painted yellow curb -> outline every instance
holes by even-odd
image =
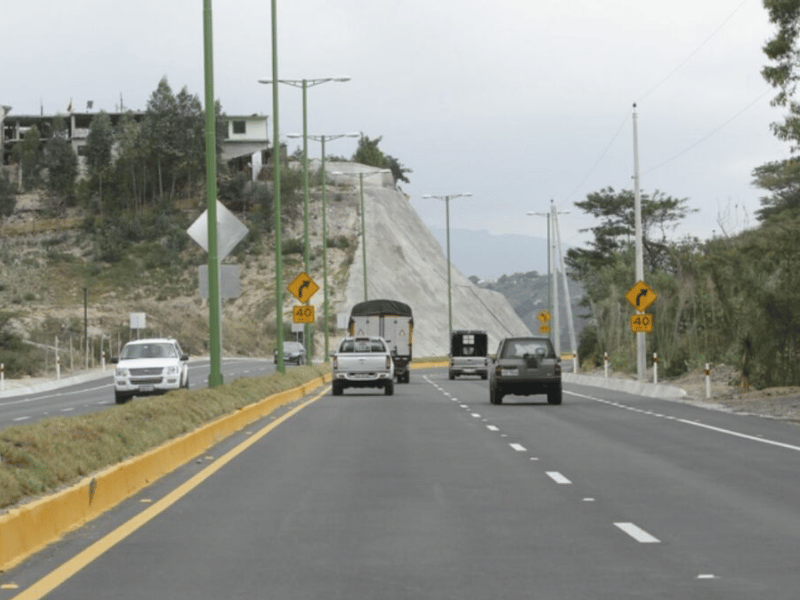
[[[201,427],[194,431],[166,443],[144,454],[120,463],[83,480],[79,483],[53,495],[13,509],[0,516],[0,571],[7,570],[59,538],[113,507],[153,482],[194,458],[213,445],[270,413],[280,406],[293,402],[330,381],[332,375],[326,374],[301,386],[271,396]]]

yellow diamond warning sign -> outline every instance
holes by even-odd
[[[300,273],[288,287],[289,291],[297,298],[297,300],[303,303],[307,302],[316,292],[319,288],[317,284],[311,279],[309,275],[305,273]]]
[[[637,310],[642,311],[646,310],[657,298],[656,292],[650,288],[643,281],[639,281],[628,291],[625,297]]]

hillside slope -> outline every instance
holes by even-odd
[[[410,305],[414,314],[414,356],[444,356],[449,352],[448,331],[448,277],[446,256],[439,243],[403,193],[391,186],[382,186],[376,176],[364,177],[365,227],[366,232],[368,299],[386,298],[403,301]],[[502,337],[509,335],[525,335],[531,333],[502,294],[477,287],[452,265],[451,272],[452,315],[454,329],[482,329],[487,331],[492,351]],[[358,247],[350,270],[345,296],[339,300],[338,309],[348,314],[352,305],[364,299],[362,253],[359,236]],[[337,162],[330,171],[358,170],[361,166]],[[334,181],[346,185],[356,179],[340,177]]]
[[[114,355],[130,336],[167,335],[176,337],[194,356],[208,353],[208,305],[198,294],[197,268],[208,256],[187,236],[183,250],[167,251],[170,241],[158,234],[130,246],[125,256],[115,264],[97,261],[90,234],[81,227],[85,215],[78,209],[48,230],[38,224],[47,221],[47,211],[34,194],[3,225],[4,234],[0,246],[0,307],[10,316],[5,328],[42,348],[44,366],[53,369],[55,344],[60,344],[62,369],[81,368],[85,354],[80,349],[86,331],[90,339],[89,366],[98,364],[101,351]],[[447,264],[443,250],[405,196],[389,180],[384,183],[365,177],[365,193],[369,298],[394,298],[411,304],[416,319],[414,356],[444,356],[448,353]],[[240,244],[224,262],[239,265],[241,272],[241,295],[222,302],[223,354],[271,357],[275,338],[275,283],[274,236],[263,231],[254,241]],[[350,163],[333,163],[328,166],[327,217],[329,306],[331,315],[348,314],[351,306],[364,298],[360,240],[360,208],[357,178],[331,175],[335,171],[371,169]],[[479,289],[453,267],[452,278],[454,328],[486,328],[494,345],[504,335],[528,332],[502,294]],[[288,330],[296,301],[286,288],[304,269],[302,257],[303,217],[296,199],[283,208],[283,323]],[[309,230],[311,253],[309,275],[323,288],[321,189],[311,188]],[[200,203],[186,210],[170,235],[179,237],[204,209]],[[139,332],[129,330],[128,316],[137,312],[146,313],[147,329]],[[322,321],[324,296],[322,289],[312,297],[318,324]],[[315,356],[320,359],[324,350],[323,333],[316,331]],[[334,333],[331,349],[337,337],[346,334],[343,329]]]

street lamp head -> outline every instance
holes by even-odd
[[[457,193],[459,194],[438,195],[426,194],[421,197],[424,199],[429,199],[431,198],[443,200],[448,200],[457,198],[462,197],[470,197],[473,195],[470,193]]]

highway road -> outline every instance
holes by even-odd
[[[29,424],[46,417],[79,415],[102,410],[115,405],[113,382],[113,365],[109,365],[105,372],[99,371],[87,381],[34,393],[13,395],[7,394],[0,397],[0,431],[8,426]],[[224,358],[221,367],[225,382],[244,377],[254,377],[269,374],[275,371],[273,360],[244,358]],[[189,360],[190,389],[206,388],[211,364],[207,358],[197,358]]]
[[[609,599],[796,599],[800,588],[800,476],[800,429],[791,424],[704,409],[678,402],[640,397],[593,387],[567,385],[562,406],[547,406],[544,396],[507,397],[501,406],[489,405],[487,383],[478,379],[448,380],[445,368],[413,372],[410,385],[398,385],[390,398],[378,390],[350,390],[335,398],[324,388],[236,435],[38,555],[0,576],[0,600],[113,598],[121,600],[164,598],[179,600],[268,598],[278,600],[393,599]]]

